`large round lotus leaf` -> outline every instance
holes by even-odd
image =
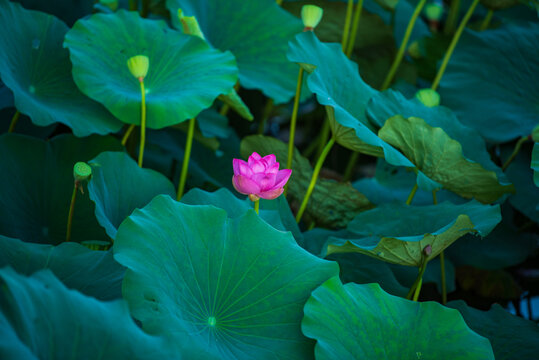
[[[307,359],[312,357],[313,343],[302,335],[300,327],[303,305],[314,289],[327,279],[338,274],[338,264],[320,259],[306,252],[297,245],[291,235],[274,229],[259,218],[253,210],[232,220],[224,210],[208,206],[192,206],[176,202],[165,196],[158,196],[142,210],[137,210],[120,225],[114,247],[115,259],[129,269],[124,279],[123,292],[134,317],[141,321],[144,329],[151,334],[168,334],[182,349],[182,353],[186,358],[207,359],[251,359],[254,353],[257,359],[282,359],[286,358]]]
[[[144,55],[149,58],[149,69],[144,81],[146,93],[147,126],[156,129],[179,123],[196,116],[203,110],[211,106],[217,96],[229,92],[237,80],[237,69],[234,58],[231,54],[212,49],[206,42],[194,36],[186,35],[168,28],[165,22],[161,21],[142,19],[137,13],[121,10],[113,14],[98,14],[77,22],[66,35],[64,46],[68,47],[73,65],[73,78],[82,92],[106,106],[108,110],[125,123],[140,124],[141,98],[139,82],[130,72],[127,66],[127,60],[133,56]]]
[[[318,179],[307,207],[306,211],[320,226],[335,227],[345,227],[352,218],[357,214],[372,207],[366,197],[353,188],[349,183],[341,183],[326,179]],[[244,138],[241,143],[241,155],[246,159],[255,151],[262,155],[275,154],[278,162],[285,165],[287,157],[287,145],[281,141],[270,136],[252,135]],[[299,151],[295,149],[292,166],[294,170],[288,183],[288,194],[298,201],[302,201],[310,182],[313,171],[308,159],[304,158]]]
[[[44,126],[59,122],[69,126],[76,136],[87,136],[91,134],[105,134],[118,131],[123,124],[116,119],[101,105],[84,96],[78,89],[72,78],[68,51],[62,48],[62,42],[69,28],[55,17],[40,12],[24,10],[19,4],[11,3],[5,0],[0,0],[0,75],[4,84],[13,91],[16,109],[29,116],[36,125]]]
[[[32,356],[23,359],[124,359],[145,359],[168,358],[172,355],[162,338],[149,335],[143,332],[131,318],[126,303],[122,300],[111,302],[102,302],[73,290],[69,290],[48,270],[41,271],[29,277],[18,274],[9,268],[0,269],[0,327],[18,338],[18,349],[8,338],[0,337],[0,353],[3,359],[16,359],[23,345]]]
[[[459,142],[453,139],[441,128],[429,125],[423,119],[414,117],[407,118],[397,115],[386,121],[378,134],[384,141],[397,148],[428,177],[439,183],[446,189],[452,191],[465,198],[474,198],[483,203],[492,203],[506,193],[514,192],[514,186],[499,179],[495,171],[485,169],[481,164],[469,160],[463,155],[462,146]]]
[[[410,206],[403,204],[386,204],[360,214],[348,225],[347,230],[352,234],[345,238],[329,238],[323,250],[324,255],[346,252],[359,252],[393,263],[402,265],[417,266],[421,264],[423,250],[428,244],[433,248],[429,259],[433,258],[459,238],[468,233],[476,233],[481,236],[486,236],[501,220],[499,205],[483,205],[473,200],[463,205],[455,205],[448,202],[427,206]]]
[[[434,302],[417,303],[387,294],[376,284],[359,285],[352,283],[344,285],[335,276],[315,290],[305,305],[305,316],[302,323],[302,329],[305,335],[316,340],[315,356],[317,360],[334,359],[346,360],[359,359],[451,359],[458,360],[481,359],[494,359],[492,348],[488,340],[470,330],[458,312]]]
[[[505,26],[498,29],[481,32],[466,31],[461,38],[451,59],[440,84],[441,101],[445,105],[453,109],[466,125],[476,128],[489,142],[505,142],[524,135],[528,135],[537,124],[539,116],[539,107],[536,102],[539,97],[539,81],[534,81],[539,71],[539,60],[536,49],[539,42],[539,21]]]
[[[464,301],[452,301],[447,304],[448,307],[455,309],[459,311],[470,328],[479,334],[489,339],[492,345],[496,360],[510,360],[535,359],[539,351],[539,328],[536,323],[510,314],[498,304],[494,304],[491,309],[487,312],[468,307]]]
[[[96,217],[99,223],[103,226],[110,237],[114,239],[118,228],[122,221],[130,215],[134,209],[145,207],[156,195],[165,194],[175,198],[176,194],[173,184],[162,174],[150,169],[139,168],[137,164],[128,154],[121,152],[103,152],[90,162],[92,169],[92,177],[88,184],[88,191],[90,199],[96,204]]]
[[[0,192],[0,234],[27,242],[51,244],[55,245],[65,241],[68,214],[74,185],[73,167],[76,162],[90,160],[102,151],[111,150],[121,150],[121,146],[117,140],[111,137],[103,137],[95,136],[79,139],[71,135],[60,135],[47,142],[15,134],[5,134],[0,136],[0,176],[0,188],[7,190]],[[94,214],[94,206],[85,190],[84,194],[78,193],[75,204],[71,240],[78,242],[89,240],[108,240],[104,231],[99,225]]]
[[[211,205],[225,210],[230,218],[238,218],[245,214],[248,210],[253,208],[253,202],[246,197],[242,200],[238,198],[228,189],[222,188],[212,193],[196,188],[194,188],[182,197],[181,202],[190,205]],[[270,200],[260,199],[260,205],[259,213],[261,218],[276,229],[282,231],[291,231],[297,242],[301,242],[303,237],[288,204],[286,197],[281,196],[276,199]]]
[[[93,251],[77,243],[63,243],[57,246],[41,244],[27,243],[18,240],[0,236],[0,268],[9,266],[22,275],[30,275],[39,270],[50,269],[65,286],[101,300],[109,300],[121,298],[121,285],[125,269],[114,260],[110,251]]]
[[[298,68],[295,64],[288,62],[285,56],[288,42],[293,36],[301,31],[303,27],[301,21],[282,9],[272,0],[247,1],[243,0],[167,0],[167,6],[172,15],[173,23],[180,26],[176,14],[180,7],[186,16],[195,16],[205,37],[212,45],[221,50],[229,50],[233,53],[237,60],[239,71],[239,80],[242,86],[249,89],[258,89],[277,103],[284,103],[294,96],[297,80]]]
[[[311,91],[316,94],[319,103],[326,106],[327,113],[336,142],[347,148],[374,156],[384,157],[391,165],[415,168],[414,164],[393,147],[379,138],[375,132],[375,126],[368,121],[366,114],[367,103],[377,92],[365,83],[359,75],[357,65],[344,55],[339,44],[328,44],[320,42],[312,32],[306,32],[298,35],[290,42],[288,56],[289,60],[301,64],[308,71],[312,72],[308,77],[307,83]],[[424,190],[433,190],[441,186],[418,171],[418,183]]]

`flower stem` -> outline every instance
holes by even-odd
[[[484,19],[481,24],[479,31],[483,31],[487,29],[490,23],[493,16],[494,10],[492,9],[488,9],[488,11]]]
[[[315,166],[311,180],[306,193],[304,197],[299,210],[296,216],[296,222],[299,223],[307,206],[310,197],[313,191],[319,174],[323,164],[326,158],[335,142],[335,138],[333,136],[326,145],[323,150]]]
[[[146,110],[145,93],[145,89],[143,80],[141,78],[140,82],[141,98],[141,123],[140,144],[138,162],[139,167],[142,167],[143,161],[143,157],[145,144],[146,126]]]
[[[505,171],[507,168],[515,158],[519,152],[522,146],[529,138],[529,136],[523,136],[518,140],[512,153],[508,159],[505,162],[502,167],[502,171]]]
[[[189,124],[187,138],[184,153],[184,157],[182,167],[179,183],[177,196],[177,200],[180,201],[183,195],[185,188],[186,180],[187,176],[191,150],[193,141],[196,118],[191,118]]]
[[[359,158],[359,152],[355,151],[353,151],[351,157],[350,155],[349,161],[345,170],[343,178],[343,181],[350,181],[352,177],[353,173],[353,171]]]
[[[419,268],[419,273],[415,281],[411,287],[408,293],[406,298],[410,300],[413,296],[413,301],[417,301],[421,289],[422,283],[422,278],[426,269],[427,263],[427,256],[423,255],[421,264]]]
[[[125,146],[127,142],[128,139],[133,131],[135,127],[134,123],[133,125],[132,123],[127,129],[123,137],[122,138],[121,142],[122,146]]]
[[[254,203],[254,209],[257,214],[259,214],[259,206],[260,200],[256,200]]]
[[[288,153],[286,169],[292,169],[292,165],[294,146],[295,131],[296,127],[299,104],[304,71],[302,67],[300,67],[298,74],[296,90],[290,126],[290,131],[288,147]]]
[[[445,24],[444,31],[445,34],[448,35],[454,32],[456,22],[457,22],[458,17],[460,8],[460,4],[461,0],[452,0],[450,6],[449,13]]]
[[[230,109],[230,107],[227,103],[223,104],[219,111],[220,115],[224,116],[228,116],[227,115]]]
[[[471,17],[476,7],[480,0],[473,0],[473,1],[461,22],[457,30],[454,35],[452,40],[444,56],[442,63],[434,80],[431,87],[432,90],[436,90],[439,84],[454,50],[466,25]]]
[[[421,12],[427,0],[420,0],[415,9],[410,19],[406,29],[404,37],[399,48],[396,56],[386,77],[382,85],[381,90],[386,90],[390,85],[399,67],[404,55],[406,48],[414,27],[415,23]]]
[[[328,118],[326,117],[322,126],[322,128],[318,142],[318,147],[317,151],[316,156],[315,158],[319,158],[321,155],[323,151],[324,147],[327,143],[330,132],[330,123]]]
[[[72,223],[73,217],[76,198],[77,192],[79,186],[79,182],[75,180],[72,194],[68,216],[66,232],[66,242],[69,242],[71,237]]]
[[[149,12],[150,4],[150,0],[142,0],[141,15],[141,17],[145,18],[148,16]]]
[[[363,0],[359,0],[356,6],[353,17],[352,28],[350,34],[350,38],[347,45],[346,51],[346,55],[349,59],[353,51],[358,30],[360,17],[361,15],[363,4]]]
[[[260,135],[264,134],[267,121],[270,116],[273,109],[273,99],[269,98],[271,99],[268,99],[265,106],[263,110],[262,118],[259,124],[258,133]]]
[[[414,186],[411,191],[406,201],[406,205],[411,205],[413,199],[415,195],[418,188],[417,182],[416,184],[415,182]]]
[[[20,117],[20,112],[17,110],[12,118],[10,125],[8,129],[8,133],[12,133],[13,132],[16,125],[17,124]]]
[[[343,52],[345,51],[347,47],[350,29],[351,22],[352,18],[353,4],[353,0],[348,0],[347,8],[344,27],[342,41],[342,48]]]

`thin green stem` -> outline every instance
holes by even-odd
[[[227,103],[223,104],[219,112],[222,116],[227,116],[228,113],[230,109],[230,107]]]
[[[20,117],[20,112],[17,110],[13,116],[9,127],[8,129],[8,133],[12,133],[14,131],[16,124],[17,124]]]
[[[290,126],[289,140],[288,147],[288,154],[286,168],[288,169],[292,169],[292,165],[294,146],[294,142],[298,111],[299,109],[299,105],[304,71],[302,67],[300,67],[298,74],[296,90]]]
[[[314,168],[311,180],[306,193],[304,197],[299,210],[296,216],[296,222],[299,223],[307,206],[308,202],[313,191],[321,169],[324,162],[331,149],[335,142],[335,138],[333,136],[326,145],[323,150]]]
[[[347,45],[346,50],[346,54],[349,59],[353,51],[358,30],[359,26],[359,22],[362,10],[364,0],[359,0],[356,6],[353,17],[352,28],[350,34],[350,38]]]
[[[150,0],[142,0],[141,15],[141,17],[145,18],[148,16],[150,7]]]
[[[483,31],[487,29],[490,24],[492,18],[494,13],[494,10],[492,9],[488,9],[487,13],[480,26],[480,27],[479,31]]]
[[[349,35],[353,9],[353,0],[348,0],[347,9],[345,18],[345,22],[343,31],[342,44],[342,50],[345,51],[347,47]]]
[[[180,201],[183,195],[185,188],[186,180],[187,176],[191,150],[193,141],[196,118],[192,118],[189,122],[187,138],[184,153],[184,158],[179,183],[177,196],[177,200]]]
[[[406,205],[411,205],[413,199],[415,195],[418,188],[417,182],[416,184],[415,182],[414,186],[411,191],[406,201]]]
[[[416,302],[420,291],[422,283],[422,278],[426,269],[427,265],[427,256],[423,254],[422,256],[422,260],[419,268],[419,272],[417,277],[410,289],[408,293],[406,298],[410,300],[413,296],[414,297]]]
[[[414,11],[410,19],[405,32],[404,37],[399,48],[396,56],[386,77],[382,85],[381,90],[386,90],[390,86],[403,58],[406,49],[416,21],[420,14],[427,0],[420,0],[416,6]]]
[[[273,107],[273,99],[269,98],[271,99],[268,99],[264,108],[263,111],[261,120],[259,124],[258,133],[260,135],[264,134],[267,121],[271,114]]]
[[[137,11],[138,9],[138,0],[129,0],[129,10],[132,11]]]
[[[466,25],[471,17],[476,7],[480,0],[474,0],[466,13],[453,37],[453,38],[446,52],[441,65],[431,87],[432,90],[436,90],[439,84],[454,50]]]
[[[71,199],[70,205],[67,222],[66,235],[66,242],[69,242],[71,238],[72,223],[74,211],[77,192],[79,186],[79,182],[75,180]]]
[[[413,297],[412,301],[417,302],[420,292],[422,285],[422,278],[420,278],[419,282],[416,287]]]
[[[141,124],[140,143],[138,161],[138,166],[142,168],[145,143],[146,133],[146,110],[145,93],[145,89],[143,80],[141,78],[140,82],[141,98]]]
[[[133,125],[132,123],[127,129],[123,137],[122,138],[121,142],[122,146],[125,146],[129,138],[135,127],[134,123]]]
[[[505,171],[507,168],[515,158],[519,152],[522,146],[529,138],[529,136],[523,136],[518,140],[512,153],[508,159],[505,162],[502,167],[502,171]]]
[[[320,157],[324,148],[327,143],[330,133],[330,123],[328,118],[326,117],[322,126],[322,128],[319,139],[318,140],[318,147],[315,158],[317,158],[316,159]]]
[[[352,177],[355,167],[359,158],[359,152],[353,151],[351,157],[350,155],[349,161],[345,170],[343,178],[344,181],[350,181]]]
[[[451,34],[454,32],[458,17],[460,8],[460,4],[461,0],[452,0],[450,6],[449,12],[445,25],[444,29],[444,33],[447,35]]]
[[[257,214],[259,214],[259,206],[260,200],[256,200],[254,203],[254,209]]]

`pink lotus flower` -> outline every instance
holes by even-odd
[[[241,193],[249,196],[250,200],[254,202],[261,198],[266,199],[275,199],[283,193],[283,188],[287,182],[291,175],[292,170],[288,169],[279,170],[279,164],[276,160],[276,157],[273,153],[262,158],[258,153],[255,152],[249,157],[248,162],[238,159],[233,159],[233,165],[234,175],[232,179],[233,185],[236,190]]]

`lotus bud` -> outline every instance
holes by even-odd
[[[262,157],[254,151],[247,162],[239,159],[233,159],[233,166],[234,174],[232,180],[233,185],[236,190],[242,194],[248,195],[250,200],[254,202],[261,198],[270,200],[276,198],[282,194],[285,185],[291,176],[292,170],[288,169],[279,170],[279,164],[276,160],[276,156],[272,154]]]
[[[301,16],[304,26],[304,31],[313,31],[316,26],[318,25],[322,18],[323,13],[323,9],[317,6],[313,5],[303,5],[301,12]]]
[[[196,36],[204,40],[205,40],[204,34],[203,34],[201,30],[198,22],[195,17],[196,16],[184,16],[182,10],[178,8],[178,17],[180,21],[182,24],[183,33],[191,35]]]
[[[84,162],[78,162],[74,165],[73,170],[73,175],[76,182],[79,182],[87,180],[91,177],[92,171],[91,167],[87,164]]]
[[[432,247],[431,245],[427,245],[423,250],[424,255],[426,256],[430,256],[432,252]]]
[[[428,107],[434,107],[439,106],[440,102],[440,96],[436,91],[429,88],[425,88],[427,89],[422,89],[416,92],[415,97],[424,105]]]
[[[127,65],[132,75],[141,81],[146,77],[148,71],[149,65],[149,57],[142,55],[138,55],[132,57],[127,60]]]

